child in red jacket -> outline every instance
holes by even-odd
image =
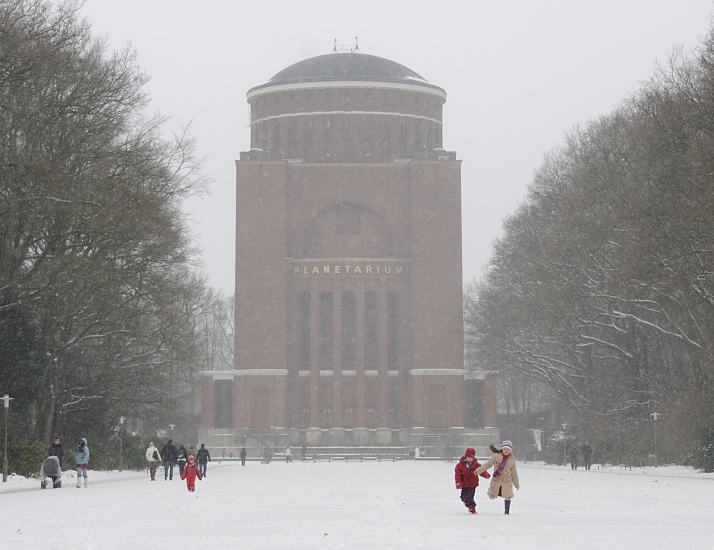
[[[455,468],[455,474],[456,488],[461,490],[461,498],[469,513],[476,514],[474,497],[476,488],[479,484],[479,480],[475,470],[481,466],[476,457],[474,448],[467,448],[463,456],[457,464]],[[486,471],[479,475],[487,479],[490,478],[490,474]]]
[[[188,491],[193,492],[195,491],[195,480],[197,476],[199,480],[203,479],[199,468],[195,461],[195,457],[191,454],[188,459],[188,462],[180,474],[181,480],[186,479]]]

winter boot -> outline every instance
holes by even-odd
[[[84,481],[84,488],[87,488],[88,486],[88,480],[85,476]]]
[[[468,512],[472,514],[477,514],[477,512],[475,508],[475,506],[472,506],[468,508]]]
[[[77,478],[76,488],[81,488],[80,480],[81,479]]]
[[[505,500],[505,504],[504,513],[506,515],[510,515],[510,509],[511,501],[509,500]]]

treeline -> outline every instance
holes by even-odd
[[[38,0],[3,0],[0,4],[0,393],[11,394],[11,441],[48,442],[52,434],[105,438],[113,435],[121,415],[150,430],[176,423],[190,412],[191,389],[201,368],[206,369],[214,336],[205,331],[226,313],[226,301],[192,270],[198,254],[187,235],[181,201],[202,190],[204,185],[190,140],[184,134],[168,140],[161,128],[163,118],[147,116],[146,76],[139,70],[133,51],[110,52],[79,16],[79,5]]]
[[[467,327],[470,352],[481,367],[498,369],[502,381],[523,378],[547,389],[552,408],[560,410],[560,421],[572,425],[575,435],[612,449],[613,454],[642,456],[653,453],[653,413],[662,413],[657,422],[658,450],[663,459],[690,461],[712,435],[714,412],[714,32],[691,54],[675,53],[638,92],[611,113],[571,133],[562,147],[548,156],[536,174],[522,207],[505,221],[503,236],[496,244],[487,275],[467,295]]]

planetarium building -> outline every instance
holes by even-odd
[[[442,144],[442,110],[447,93],[408,68],[393,61],[360,53],[331,53],[296,62],[246,94],[251,108],[251,148],[236,161],[236,268],[235,299],[236,361],[234,370],[203,373],[201,436],[212,448],[245,447],[253,454],[266,446],[403,446],[440,447],[473,443],[474,432],[465,428],[462,277],[461,266],[461,201],[460,160]],[[493,425],[495,408],[492,388],[483,382],[482,424]]]

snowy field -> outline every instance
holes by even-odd
[[[323,463],[220,464],[210,463],[207,479],[197,482],[197,492],[190,495],[182,481],[164,482],[161,469],[154,484],[148,481],[148,474],[133,472],[90,472],[90,488],[77,489],[68,474],[63,489],[40,491],[38,480],[13,480],[0,486],[0,548],[50,550],[206,548],[212,550],[235,549],[410,549],[419,548],[461,550],[469,547],[519,550],[714,549],[714,476],[678,467],[626,471],[615,468],[573,472],[563,467],[519,463],[522,490],[516,493],[511,516],[503,516],[503,500],[490,501],[485,495],[485,483],[477,491],[478,516],[468,515],[459,500],[453,481],[453,465],[441,462]]]

